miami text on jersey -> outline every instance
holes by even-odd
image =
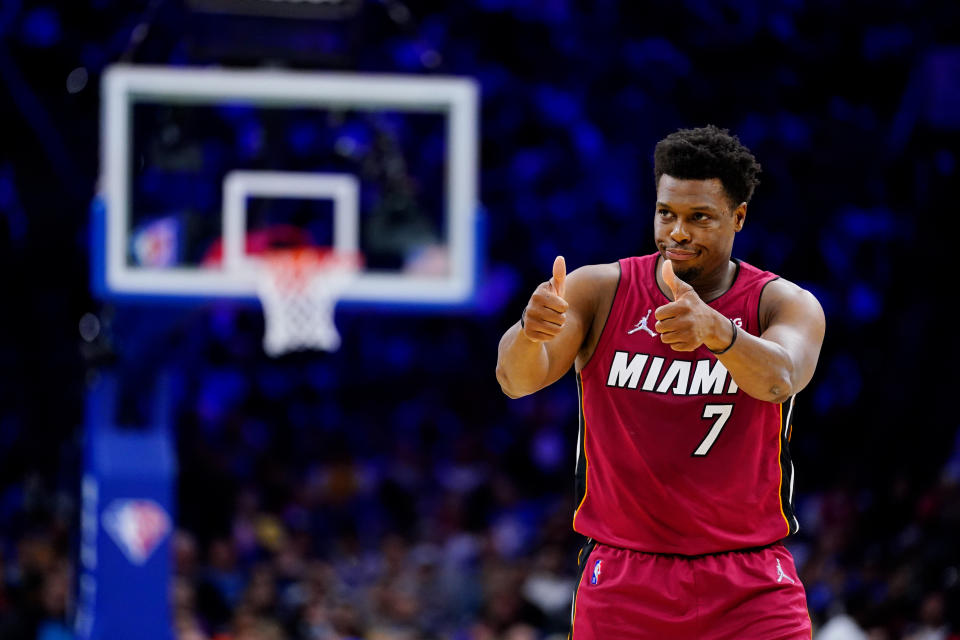
[[[723,364],[713,358],[694,361],[677,359],[672,360],[643,353],[634,353],[632,357],[625,351],[616,351],[611,362],[607,379],[607,387],[635,389],[663,394],[685,395],[702,395],[737,394],[738,386],[731,376],[725,392],[724,388],[729,374]]]

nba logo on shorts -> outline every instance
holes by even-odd
[[[104,527],[129,560],[136,565],[143,565],[168,534],[171,527],[170,519],[163,507],[151,500],[114,500],[104,511],[102,519]]]
[[[594,585],[598,584],[599,579],[601,571],[602,560],[596,560],[593,568],[591,580],[591,584]]]

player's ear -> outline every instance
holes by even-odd
[[[733,210],[732,214],[734,218],[734,231],[739,232],[743,227],[745,221],[747,210],[747,202],[742,202]]]

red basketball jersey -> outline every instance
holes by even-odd
[[[797,531],[798,525],[792,509],[793,469],[787,449],[794,397],[782,405],[758,400],[740,390],[721,362],[703,346],[692,352],[676,352],[662,342],[654,329],[654,310],[670,301],[657,286],[655,271],[659,254],[620,260],[621,274],[612,308],[593,355],[577,377],[580,400],[580,433],[578,438],[576,531],[606,544],[647,552],[692,555],[727,551],[770,544]],[[707,304],[736,323],[740,331],[759,335],[759,300],[764,286],[778,277],[740,261],[731,289]]]

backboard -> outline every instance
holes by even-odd
[[[478,89],[472,80],[463,78],[115,65],[105,72],[102,89],[100,206],[94,210],[93,289],[104,297],[141,301],[256,297],[256,284],[245,264],[251,253],[303,243],[363,255],[363,270],[340,300],[393,304],[459,305],[469,300],[474,291],[477,261],[477,167]]]

